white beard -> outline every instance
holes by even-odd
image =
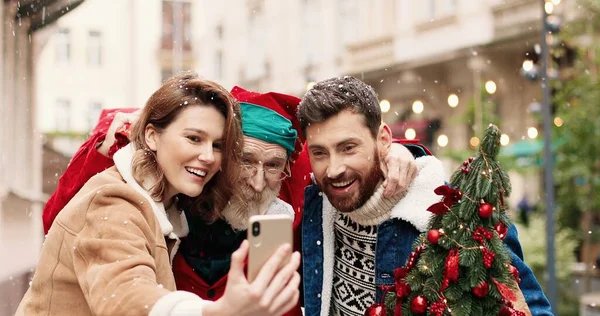
[[[265,188],[265,190],[261,193],[256,192],[252,188],[245,184],[242,190],[236,195],[232,197],[228,204],[222,212],[221,215],[234,229],[240,231],[248,229],[248,222],[250,217],[254,215],[262,215],[266,213],[271,203],[276,199],[281,187],[281,184],[274,189]]]

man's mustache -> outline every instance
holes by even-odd
[[[345,173],[335,178],[331,178],[326,176],[323,181],[324,184],[330,184],[336,182],[342,182],[349,181],[354,179],[356,178],[351,175]]]

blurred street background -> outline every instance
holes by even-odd
[[[73,154],[95,125],[102,109],[121,107],[141,107],[163,80],[182,70],[192,70],[229,88],[237,85],[256,91],[276,91],[301,96],[316,82],[333,76],[352,75],[372,85],[379,95],[381,110],[396,137],[420,140],[445,162],[448,177],[465,158],[472,156],[488,123],[495,123],[503,130],[501,160],[510,173],[513,189],[509,202],[512,219],[517,223],[526,261],[544,286],[559,315],[600,315],[600,83],[600,0],[151,0],[0,0],[0,8],[0,286],[0,315],[12,315],[28,286],[44,239],[40,212]]]

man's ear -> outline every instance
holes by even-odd
[[[377,144],[379,151],[381,157],[385,157],[389,151],[392,143],[392,135],[390,127],[385,123],[382,122],[379,128],[378,134],[377,137]]]
[[[156,129],[152,124],[148,124],[145,129],[145,137],[144,137],[146,144],[150,150],[155,151],[157,150],[157,139],[159,135],[158,131]]]

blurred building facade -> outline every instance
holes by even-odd
[[[476,144],[488,122],[483,115],[489,102],[494,104],[493,113],[505,135],[503,140],[509,145],[542,135],[535,117],[541,98],[540,82],[529,81],[522,75],[523,61],[537,59],[536,45],[540,42],[542,3],[536,0],[502,0],[480,1],[440,0],[415,1],[411,0],[294,0],[285,2],[273,0],[249,0],[240,5],[238,1],[227,0],[216,3],[206,0],[203,4],[200,52],[196,67],[204,74],[229,86],[237,84],[256,90],[275,90],[301,96],[312,83],[334,76],[353,75],[371,84],[383,101],[384,119],[399,137],[418,138],[439,153],[450,150],[462,150]],[[510,201],[513,206],[524,197],[539,202],[540,177],[536,175],[525,178],[516,174],[512,177],[515,189]],[[574,1],[552,1],[558,4],[551,9],[567,17],[575,5]],[[448,171],[453,170],[453,165],[448,163]]]
[[[0,254],[1,261],[0,276],[0,315],[12,315],[22,295],[29,285],[29,276],[35,265],[43,239],[41,227],[41,208],[45,200],[42,191],[42,139],[36,124],[36,115],[37,109],[35,94],[36,73],[34,65],[38,57],[47,27],[79,5],[82,0],[32,1],[1,0],[0,5],[0,74],[0,115],[2,122],[0,129]]]
[[[81,5],[76,12],[61,19],[52,27],[52,34],[40,54],[36,69],[38,75],[36,80],[37,100],[40,109],[37,118],[38,125],[45,136],[45,140],[51,148],[70,156],[94,126],[103,108],[126,107],[141,107],[154,88],[160,84],[160,73],[156,60],[161,27],[160,21],[162,9],[159,1],[105,1],[91,0]],[[111,22],[107,22],[107,17],[111,17]]]
[[[537,59],[536,46],[540,39],[541,2],[534,0],[502,0],[480,1],[442,0],[368,0],[249,0],[241,1],[138,0],[116,1],[87,0],[77,12],[58,21],[50,39],[41,52],[36,85],[40,107],[38,122],[49,146],[70,156],[94,124],[101,108],[140,107],[164,79],[181,70],[191,69],[230,88],[236,85],[259,91],[273,90],[301,96],[312,83],[337,75],[354,75],[373,85],[385,103],[384,118],[397,136],[421,139],[438,153],[469,148],[488,121],[483,115],[489,102],[509,146],[542,133],[532,112],[539,111],[540,83],[525,79],[521,73],[525,59]],[[539,199],[539,185],[525,185],[525,180],[515,174],[514,206],[524,195],[535,201]],[[575,4],[573,0],[556,1],[553,10],[567,17]],[[105,16],[117,17],[110,23],[105,23]],[[538,176],[528,181],[540,181]]]

